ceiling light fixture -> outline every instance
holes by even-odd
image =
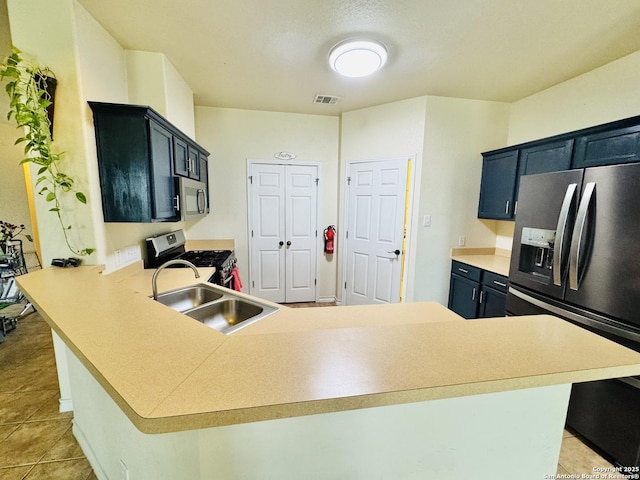
[[[371,74],[383,67],[387,59],[387,51],[385,46],[377,42],[366,40],[347,40],[337,44],[331,49],[329,57],[329,62],[332,69],[343,76],[352,77],[363,77]]]

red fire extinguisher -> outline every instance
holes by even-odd
[[[336,232],[335,226],[332,225],[327,227],[324,231],[324,252],[330,255],[334,253],[334,244]]]

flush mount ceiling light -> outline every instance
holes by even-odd
[[[346,40],[336,45],[331,49],[329,57],[329,62],[332,69],[343,76],[352,77],[361,77],[369,75],[380,69],[385,63],[387,59],[387,51],[384,45],[377,42],[366,40]]]

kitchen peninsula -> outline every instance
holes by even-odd
[[[640,355],[551,316],[522,317],[466,321],[436,303],[298,309],[283,307],[276,313],[227,337],[148,298],[151,286],[143,274],[102,276],[97,266],[72,269],[45,269],[20,277],[19,286],[66,345],[74,409],[74,433],[100,479],[120,479],[124,470],[131,480],[153,479],[314,478],[490,479],[503,478],[542,478],[555,473],[571,383],[640,374]],[[196,282],[189,268],[162,272],[160,290]]]

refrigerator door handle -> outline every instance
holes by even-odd
[[[590,207],[592,197],[595,190],[595,182],[590,182],[586,184],[584,193],[579,207],[573,232],[570,252],[569,269],[569,287],[573,290],[577,291],[579,287],[579,283],[581,276],[579,261],[580,262],[581,251],[584,247],[584,243],[583,238],[587,215]]]
[[[558,220],[556,231],[556,238],[555,243],[557,247],[553,260],[553,281],[556,286],[562,286],[562,270],[563,260],[565,256],[563,250],[568,226],[567,224],[570,211],[577,189],[577,184],[573,183],[568,185],[562,205]]]
[[[625,377],[616,379],[631,386],[637,389],[640,389],[640,381],[638,378],[634,377]]]

